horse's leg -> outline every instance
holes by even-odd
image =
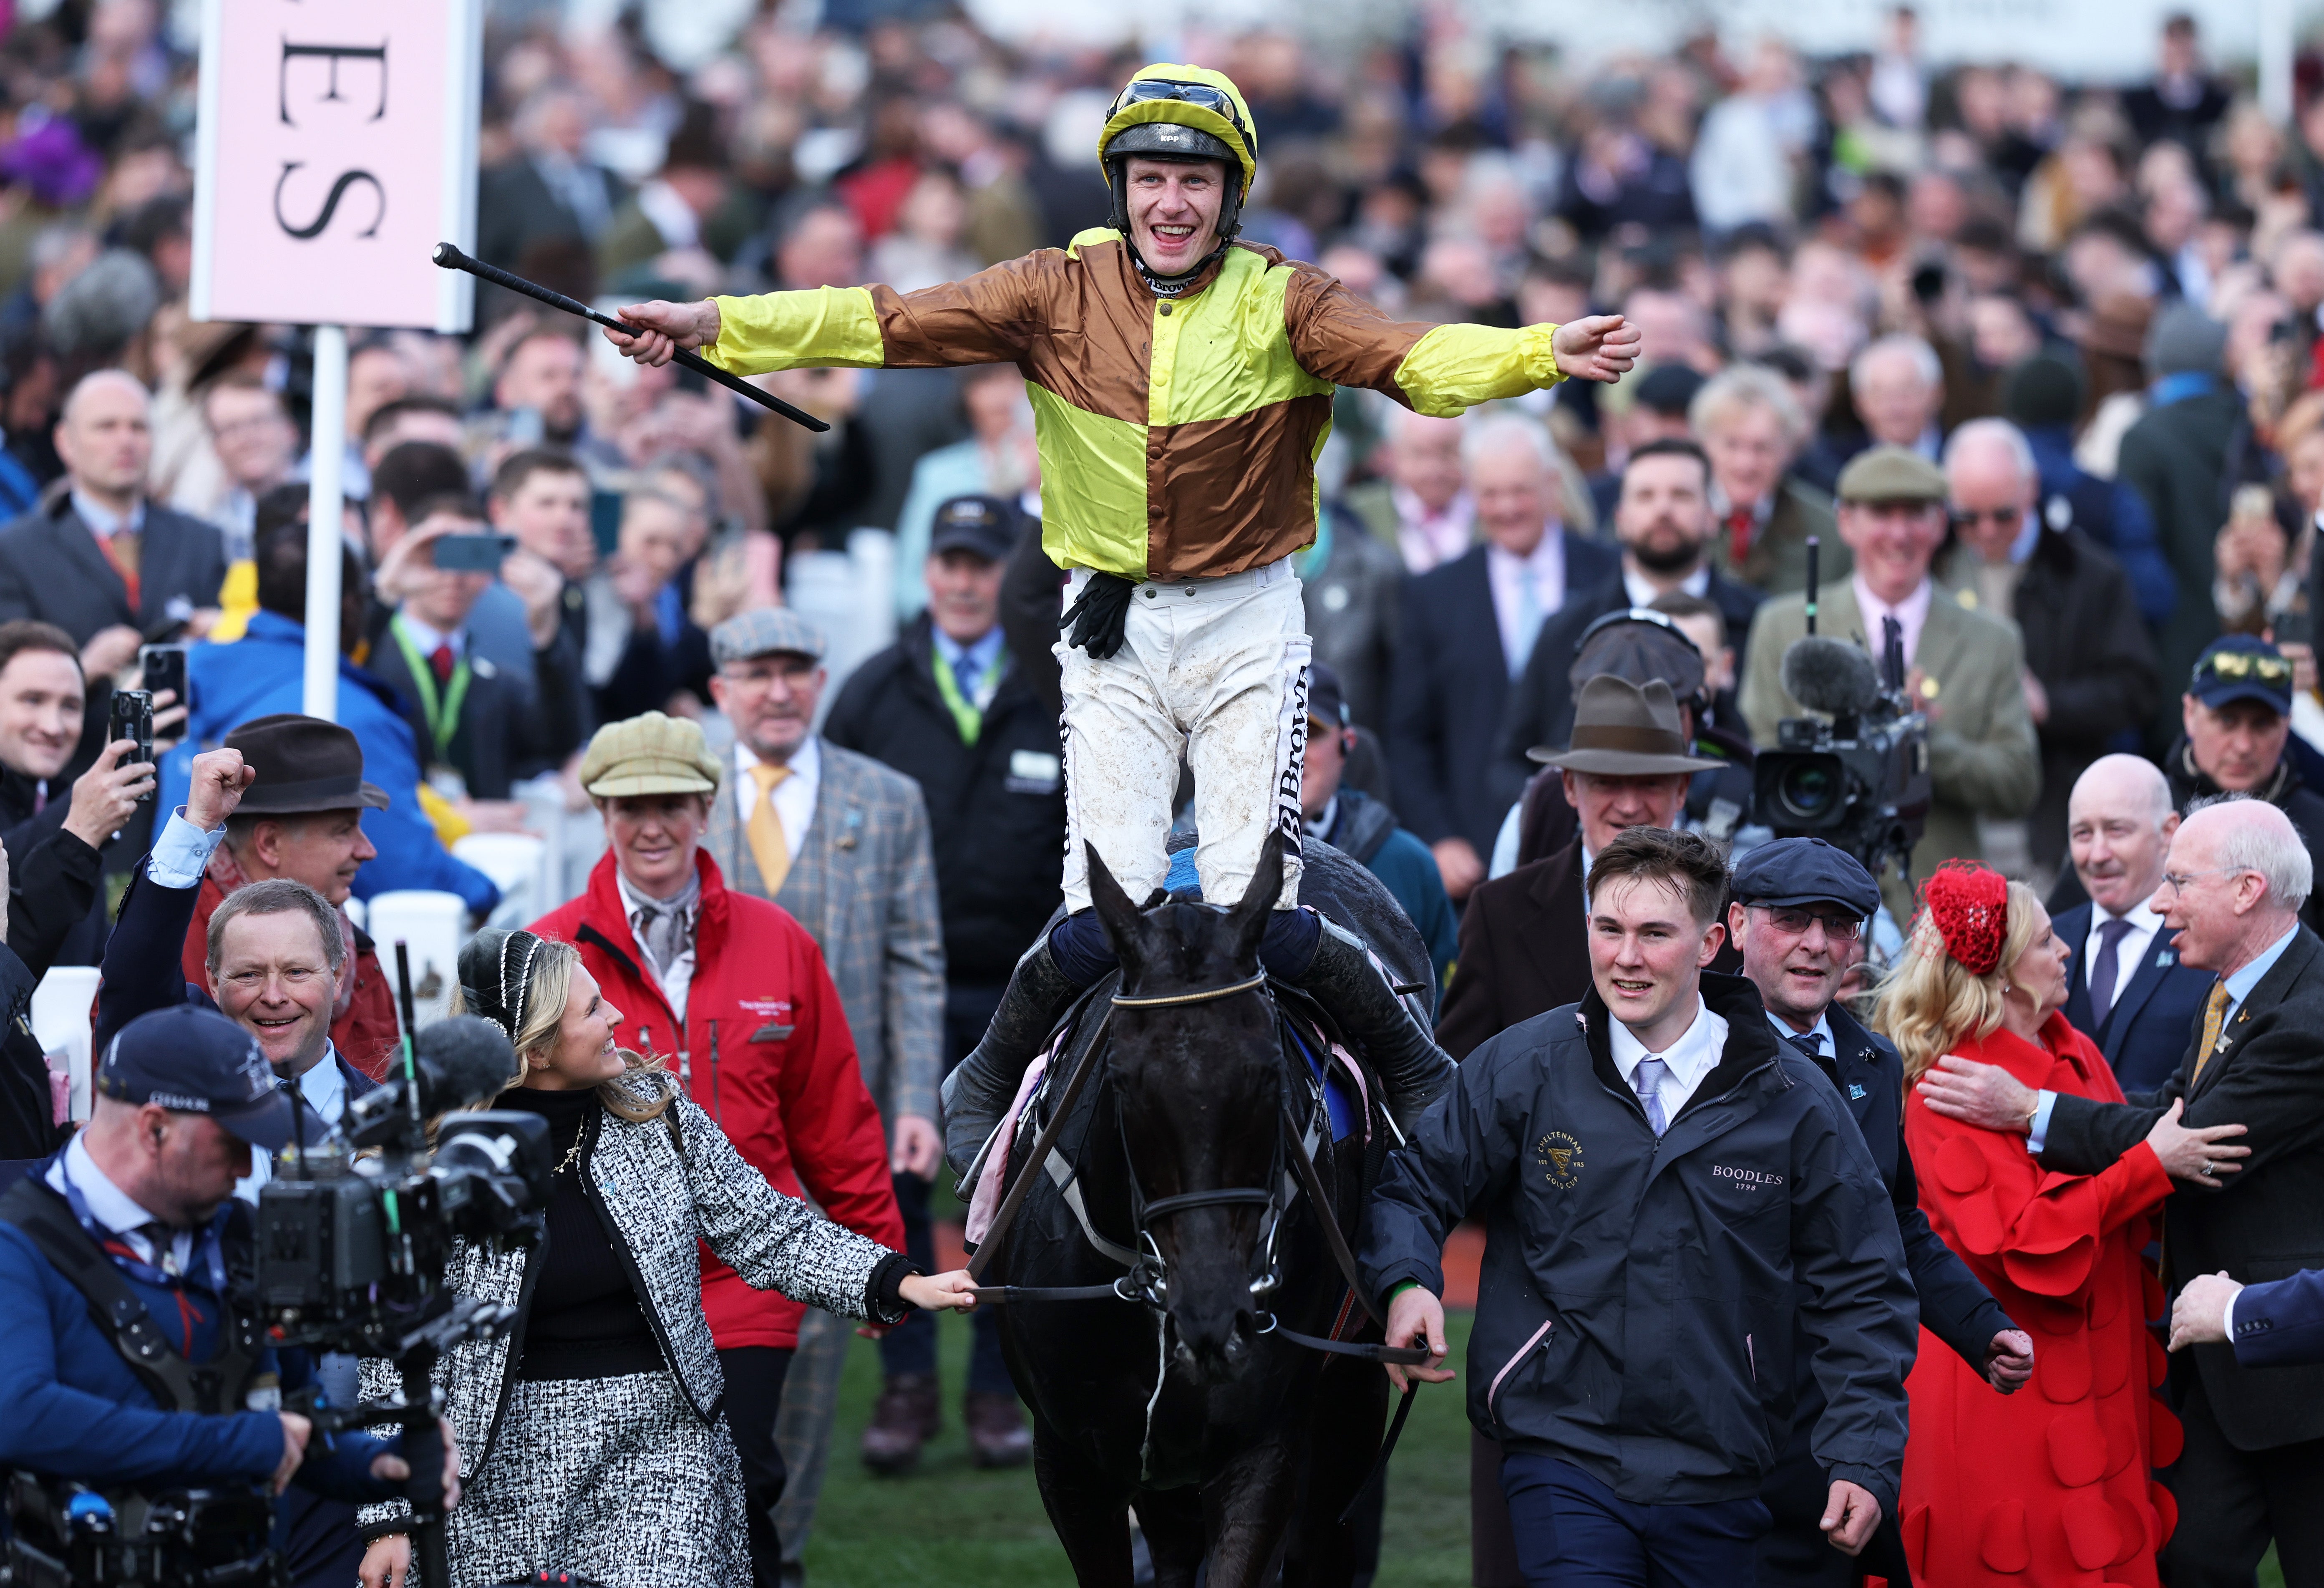
[[[1187,1487],[1167,1491],[1139,1491],[1135,1500],[1139,1519],[1151,1552],[1155,1573],[1155,1588],[1194,1588],[1206,1546],[1206,1528],[1200,1490]]]
[[[1288,1438],[1279,1433],[1238,1454],[1204,1490],[1213,1542],[1204,1588],[1269,1588],[1277,1580],[1290,1529],[1299,1482],[1299,1458]]]
[[[1133,1579],[1128,1521],[1128,1494],[1074,1452],[1040,1418],[1036,1421],[1033,1467],[1046,1510],[1082,1588],[1132,1588]]]
[[[1286,1588],[1347,1588],[1356,1570],[1354,1528],[1338,1519],[1370,1471],[1381,1436],[1387,1387],[1385,1376],[1375,1364],[1335,1358],[1323,1371],[1310,1403],[1307,1473],[1285,1575]]]

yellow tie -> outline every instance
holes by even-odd
[[[768,900],[778,895],[788,872],[792,858],[784,830],[770,799],[775,787],[791,774],[788,765],[759,763],[750,769],[759,787],[759,798],[745,829]]]
[[[2198,1055],[2192,1078],[2199,1080],[2208,1061],[2217,1048],[2221,1032],[2225,1012],[2229,1002],[2229,992],[2223,978],[2215,984],[2207,1002],[2204,1022],[2202,1046]]]

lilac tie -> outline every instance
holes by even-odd
[[[2101,944],[2091,968],[2089,984],[2092,1032],[2103,1030],[2109,1017],[2118,979],[2118,951],[2123,939],[2132,928],[2128,919],[2118,919],[2107,920],[2098,928]]]
[[[1660,1094],[1660,1085],[1669,1073],[1667,1065],[1662,1058],[1649,1055],[1639,1059],[1633,1075],[1633,1085],[1650,1127],[1658,1138],[1667,1130],[1667,1118]]]

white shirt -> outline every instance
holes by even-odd
[[[134,503],[126,516],[116,515],[103,508],[78,489],[73,489],[69,494],[73,509],[83,522],[100,540],[109,541],[113,535],[124,531],[141,532],[145,513],[145,503],[142,498]]]
[[[1917,588],[1893,608],[1874,596],[1860,576],[1851,575],[1852,590],[1862,619],[1866,645],[1877,662],[1881,654],[1885,632],[1883,618],[1895,615],[1900,624],[1904,661],[1908,668],[1914,664],[1918,644],[1931,609],[1935,586],[1925,575]]]
[[[345,1117],[347,1103],[346,1082],[334,1045],[327,1041],[322,1057],[300,1078],[298,1092],[323,1122],[337,1130]],[[254,1148],[252,1157],[252,1173],[236,1183],[233,1195],[254,1205],[261,1187],[272,1178],[272,1159],[267,1153]]]
[[[439,632],[404,611],[399,611],[394,620],[422,660],[427,661],[439,646],[449,648],[456,659],[465,655],[467,641],[465,630],[450,632]]]
[[[1649,607],[1665,593],[1628,566],[1627,560],[1622,574],[1628,601],[1633,607]],[[1700,567],[1679,585],[1679,592],[1702,599],[1707,596],[1710,579],[1710,568],[1707,564]]]
[[[1836,1057],[1836,1044],[1826,1014],[1820,1013],[1814,1025],[1808,1032],[1798,1032],[1787,1022],[1769,1011],[1766,1017],[1780,1039],[1795,1048],[1800,1039],[1814,1038],[1818,1054]]]
[[[1556,612],[1565,600],[1565,574],[1562,526],[1554,522],[1547,527],[1532,553],[1521,559],[1495,544],[1488,545],[1487,569],[1498,628],[1509,675],[1513,678],[1523,669],[1542,621]],[[1526,625],[1528,575],[1535,621],[1529,632]]]
[[[1674,1122],[1700,1085],[1720,1062],[1729,1029],[1729,1022],[1704,1006],[1698,992],[1694,1017],[1685,1031],[1663,1052],[1653,1055],[1618,1019],[1610,1023],[1610,1056],[1627,1085],[1631,1085],[1639,1062],[1649,1056],[1662,1059],[1667,1069],[1657,1088],[1666,1122]]]
[[[1433,512],[1407,487],[1393,485],[1389,496],[1399,521],[1398,545],[1409,572],[1417,575],[1461,556],[1468,549],[1473,536],[1474,499],[1464,490],[1455,495],[1443,509]]]
[[[119,1188],[94,1162],[82,1134],[77,1134],[60,1161],[51,1165],[45,1177],[50,1186],[62,1195],[69,1182],[78,1191],[92,1218],[107,1232],[119,1237],[141,1260],[154,1266],[167,1266],[157,1261],[155,1244],[145,1232],[146,1225],[158,1222],[152,1214]],[[196,1232],[180,1229],[172,1236],[170,1257],[176,1272],[186,1273],[190,1264]]]
[[[625,917],[632,921],[633,935],[638,937],[639,961],[649,974],[654,977],[669,1002],[676,1024],[678,1042],[683,1047],[687,1024],[687,1008],[691,979],[696,963],[696,933],[699,919],[699,900],[697,896],[693,921],[689,923],[683,949],[673,956],[669,965],[657,971],[650,956],[645,953],[642,935],[636,932],[635,922],[639,911],[649,907],[659,908],[664,901],[653,900],[635,890],[615,867],[615,879],[623,904]]]
[[[815,813],[820,771],[818,739],[810,733],[788,762],[790,775],[776,785],[771,799],[789,853],[795,857],[803,846]],[[735,744],[735,764],[739,774],[733,783],[739,819],[747,826],[760,799],[760,787],[752,770],[761,764],[760,758],[743,743]]]
[[[635,195],[640,212],[654,226],[667,250],[691,248],[700,240],[700,222],[694,211],[674,188],[658,177],[642,183]]]
[[[2151,898],[2119,918],[2094,907],[2091,926],[2083,946],[2084,980],[2096,1001],[2097,990],[2089,978],[2093,974],[2104,943],[2099,928],[2112,919],[2120,919],[2129,923],[2129,930],[2122,935],[2118,946],[2115,984],[2106,1001],[2109,1011],[2127,986],[2144,959],[2163,922],[2161,917],[2151,909]]]

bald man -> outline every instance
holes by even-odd
[[[1943,459],[1953,538],[1934,569],[1938,580],[1957,592],[1962,604],[2015,622],[2024,638],[2023,686],[2040,748],[2042,789],[2026,826],[2033,859],[2045,874],[2055,874],[2067,856],[2068,795],[2086,766],[2152,717],[2162,694],[2153,644],[2128,577],[2111,553],[2070,522],[2051,522],[2034,455],[2024,434],[2005,419],[1973,420],[1953,431]]]
[[[2153,904],[2180,961],[2216,976],[2178,1068],[2163,1086],[2117,1103],[2026,1089],[2003,1070],[1946,1056],[1917,1085],[1931,1111],[1994,1130],[2023,1133],[2046,1171],[2094,1175],[2140,1147],[2145,1132],[2166,1113],[2210,1138],[2209,1159],[2181,1180],[2164,1204],[2164,1284],[2174,1292],[2201,1276],[2223,1273],[2240,1285],[2287,1277],[2324,1251],[2324,942],[2301,922],[2300,910],[2315,881],[2308,851],[2289,818],[2273,805],[2238,797],[2193,809],[2172,836]],[[2163,1577],[2177,1588],[2246,1588],[2271,1540],[2276,1544],[2287,1584],[2324,1583],[2324,1366],[2244,1368],[2230,1345],[2213,1343],[2176,1353],[2170,1363],[2170,1399],[2184,1435],[2183,1455],[2162,1475],[2177,1498],[2177,1528],[2162,1552]]]
[[[227,563],[220,531],[207,522],[147,500],[146,485],[152,448],[149,393],[125,372],[105,369],[83,377],[69,396],[52,438],[68,472],[31,512],[0,530],[0,619],[37,618],[63,629],[80,648],[92,716],[108,710],[107,679],[135,662],[142,631],[152,631],[171,614],[215,607]]]
[[[2055,916],[2053,928],[2073,952],[2066,1019],[2098,1043],[2126,1092],[2144,1092],[2162,1086],[2176,1070],[2214,979],[2210,973],[2181,964],[2154,905],[2171,840],[2180,826],[2166,778],[2153,764],[2138,756],[2111,753],[2094,762],[2073,784],[2068,803],[2067,844],[2075,873],[2089,901]]]

